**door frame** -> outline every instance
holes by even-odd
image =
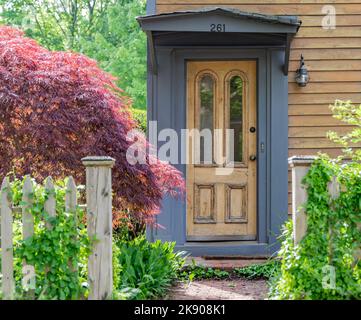
[[[157,48],[157,55],[160,62],[158,75],[148,73],[148,120],[157,120],[160,124],[158,131],[164,126],[172,127],[178,134],[187,127],[186,118],[186,61],[191,60],[257,60],[257,149],[258,153],[257,170],[257,241],[236,241],[220,243],[195,243],[186,241],[186,201],[172,199],[167,197],[163,202],[162,212],[157,218],[157,222],[166,227],[166,231],[154,229],[148,230],[148,236],[151,240],[155,238],[177,242],[176,249],[185,250],[194,255],[242,255],[261,256],[268,255],[278,250],[279,246],[277,239],[281,226],[288,216],[288,77],[283,74],[284,56],[284,48],[260,47],[256,48],[238,47],[171,47],[163,46]],[[181,164],[176,166],[186,177],[186,165]],[[180,144],[178,153],[184,157],[186,153]]]
[[[265,191],[261,182],[263,173],[259,169],[264,166],[266,151],[261,156],[258,149],[259,141],[266,138],[266,133],[264,124],[266,115],[265,108],[260,108],[261,105],[265,106],[266,102],[264,98],[266,95],[266,85],[265,81],[266,77],[265,71],[266,57],[264,50],[243,49],[218,49],[214,48],[200,49],[195,50],[193,47],[191,50],[183,49],[175,49],[175,66],[179,71],[174,72],[175,82],[181,84],[173,95],[177,96],[176,101],[180,102],[179,107],[175,110],[184,110],[182,117],[186,118],[187,104],[186,97],[187,91],[186,76],[186,65],[188,61],[195,60],[217,60],[221,61],[230,60],[257,60],[257,99],[256,103],[257,125],[257,151],[258,155],[257,168],[257,204],[256,208],[257,212],[257,242],[267,243],[266,234],[266,225],[264,219],[261,218],[265,209],[262,204],[260,195],[264,195]],[[183,172],[186,179],[186,165]],[[184,97],[184,101],[179,100],[182,96]],[[184,77],[180,76],[184,74]],[[178,82],[182,79],[182,82]]]

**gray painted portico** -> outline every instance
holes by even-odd
[[[190,242],[186,240],[186,201],[169,198],[164,199],[161,213],[157,216],[157,222],[164,228],[149,228],[148,237],[152,240],[176,241],[178,250],[185,250],[193,255],[206,256],[267,256],[278,250],[279,246],[277,240],[281,227],[288,215],[288,61],[290,44],[300,25],[300,21],[295,17],[270,16],[241,12],[233,9],[217,8],[156,15],[154,1],[148,1],[147,16],[137,18],[148,38],[148,120],[157,121],[157,131],[167,128],[173,128],[181,137],[181,130],[186,128],[186,62],[192,60],[256,60],[258,81],[257,86],[257,150],[258,171],[257,180],[257,241]],[[209,27],[213,24],[226,25],[224,32],[211,32]],[[186,176],[186,164],[177,164],[176,167]],[[180,144],[178,154],[185,157],[185,152]],[[185,163],[180,158],[179,163]]]

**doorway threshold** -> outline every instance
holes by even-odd
[[[187,246],[222,246],[222,247],[230,245],[229,246],[237,245],[236,246],[248,245],[252,244],[251,245],[259,244],[259,242],[255,241],[239,241],[235,240],[233,241],[188,241],[184,244],[185,248]]]
[[[220,257],[231,256],[254,257],[260,257],[262,258],[271,256],[278,248],[269,244],[265,243],[260,243],[256,241],[227,241],[225,242],[187,242],[182,245],[177,244],[176,249],[178,251],[184,251],[191,256],[206,257],[204,256]]]
[[[185,267],[194,265],[203,267],[210,268],[225,270],[229,271],[235,268],[242,268],[253,265],[258,264],[263,264],[268,261],[269,257],[257,257],[249,258],[251,257],[236,258],[232,257],[229,259],[224,259],[226,258],[221,256],[219,257],[212,257],[212,259],[208,259],[208,257],[187,257]]]

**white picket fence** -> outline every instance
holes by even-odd
[[[109,299],[112,294],[113,281],[112,276],[112,202],[111,169],[114,164],[114,159],[107,157],[86,157],[81,160],[86,168],[86,205],[82,205],[87,211],[87,223],[88,237],[98,239],[93,245],[92,252],[88,259],[89,300]],[[10,183],[8,177],[4,178],[1,188],[1,206],[0,210],[1,236],[2,290],[3,299],[9,299],[13,297],[15,282],[14,278],[13,245],[13,220],[16,213],[22,213],[23,240],[33,236],[34,232],[34,218],[28,207],[32,207],[33,196],[33,187],[31,179],[28,175],[24,180],[22,204],[20,207],[14,207],[9,196]],[[77,189],[73,177],[69,177],[66,187],[65,204],[66,212],[76,213],[77,204]],[[56,217],[56,203],[53,179],[49,177],[45,181],[45,188],[48,195],[44,205],[44,211],[51,217]],[[51,224],[46,224],[47,229],[52,229]],[[32,296],[31,290],[28,296]],[[74,214],[74,219],[78,218]]]

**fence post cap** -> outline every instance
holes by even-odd
[[[88,167],[92,166],[93,167],[113,167],[115,163],[115,159],[111,157],[105,156],[88,156],[81,159],[81,160],[84,166]]]
[[[302,166],[309,166],[319,157],[317,156],[313,156],[307,155],[309,156],[295,156],[288,158],[288,162],[291,167]]]

